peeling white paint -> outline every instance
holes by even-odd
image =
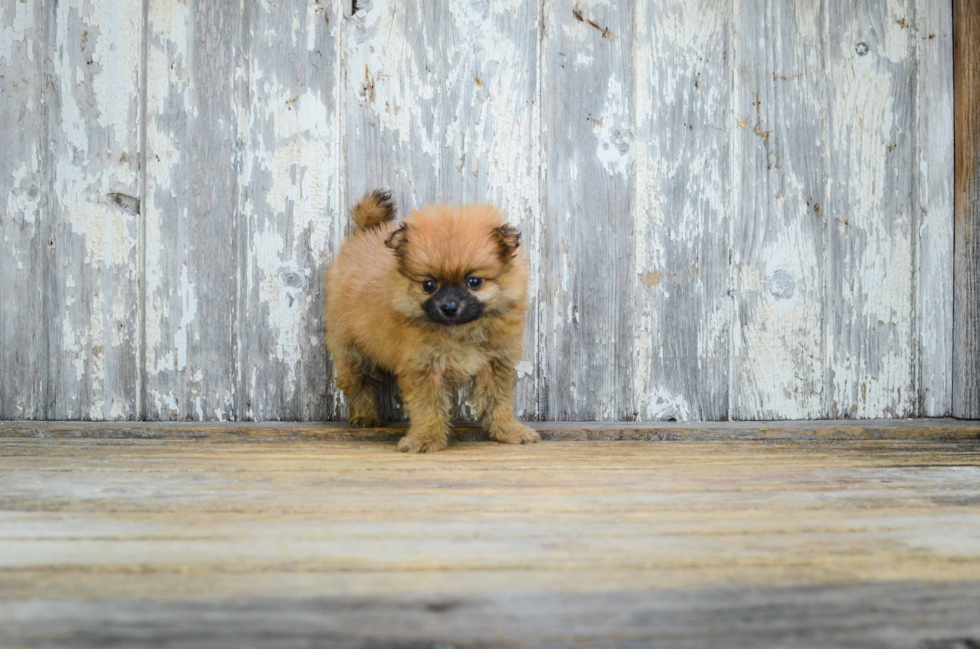
[[[912,306],[913,253],[910,226],[912,205],[895,200],[896,193],[907,191],[911,176],[902,181],[895,171],[904,169],[893,155],[904,156],[909,148],[903,141],[905,124],[894,122],[899,115],[912,115],[905,78],[910,55],[907,29],[899,23],[903,16],[901,5],[890,1],[884,14],[884,33],[865,32],[863,24],[852,24],[845,44],[863,37],[873,46],[865,57],[848,52],[836,59],[833,71],[831,150],[836,163],[847,175],[834,183],[833,226],[838,235],[842,270],[839,282],[830,286],[831,295],[838,297],[828,338],[834,416],[865,417],[910,415],[915,398],[913,367]],[[898,209],[888,210],[887,223],[881,220],[888,204],[898,204]]]
[[[191,281],[188,267],[186,263],[180,267],[179,292],[181,311],[179,323],[174,334],[173,347],[173,367],[177,370],[185,370],[188,366],[187,356],[189,329],[194,324],[198,309],[198,302],[195,290],[195,283]]]
[[[28,39],[28,34],[33,32],[34,26],[35,1],[14,3],[14,13],[12,18],[8,16],[5,6],[0,6],[0,60],[6,65],[13,64],[15,55],[14,51],[16,43],[27,43],[28,60],[33,61],[33,41]]]
[[[21,161],[19,166],[11,172],[12,186],[7,195],[6,204],[6,214],[15,217],[22,217],[24,221],[29,224],[35,223],[40,204],[41,192],[38,182],[37,157],[31,157],[31,168],[25,161]]]
[[[45,218],[51,222],[48,245],[57,251],[58,262],[51,270],[52,281],[60,286],[62,315],[50,326],[61,329],[60,345],[51,350],[50,359],[74,370],[55,373],[49,388],[47,417],[109,419],[134,415],[137,407],[135,383],[137,346],[136,323],[123,306],[138,301],[138,217],[132,206],[138,193],[137,101],[141,32],[141,8],[103,0],[92,2],[67,0],[58,4],[51,23],[50,44],[47,128],[52,164],[48,169],[51,186],[45,197]]]
[[[86,262],[96,265],[125,266],[133,263],[137,242],[136,234],[136,215],[104,203],[106,199],[97,195],[100,188],[117,184],[108,179],[104,181],[92,179],[86,176],[85,168],[74,164],[66,159],[60,159],[57,164],[57,176],[56,187],[61,200],[61,206],[68,218],[73,231],[85,239],[87,253]],[[130,172],[127,184],[135,184],[135,173]]]
[[[139,2],[120,2],[113,0],[93,0],[91,4],[92,10],[85,21],[89,26],[89,38],[94,40],[95,46],[91,56],[93,68],[92,82],[99,125],[109,130],[115,138],[124,141],[133,125],[132,112],[134,106],[132,88],[125,80],[133,78],[134,64],[140,57],[142,8]]]
[[[534,375],[534,364],[527,360],[523,360],[518,362],[515,368],[517,373],[518,379],[520,379]]]
[[[636,18],[635,93],[648,101],[636,101],[634,244],[635,327],[631,346],[636,357],[633,406],[641,419],[686,419],[728,415],[723,399],[727,391],[726,368],[729,356],[730,300],[719,288],[729,278],[727,232],[730,221],[730,173],[727,148],[730,132],[723,118],[729,107],[730,77],[722,35],[727,29],[728,14],[717,4],[708,3],[638,4]]]
[[[347,221],[340,208],[337,89],[326,84],[315,70],[308,79],[297,79],[287,57],[273,66],[265,52],[278,52],[284,36],[304,45],[304,54],[319,66],[334,62],[332,53],[317,53],[318,38],[336,33],[340,15],[333,14],[328,27],[326,12],[335,11],[339,3],[317,3],[301,10],[264,4],[256,20],[262,24],[290,22],[286,35],[280,30],[253,36],[251,65],[248,74],[250,104],[239,111],[239,129],[248,136],[246,153],[238,181],[248,199],[241,209],[251,225],[244,274],[248,323],[245,332],[244,350],[258,369],[241,374],[248,390],[246,417],[281,417],[279,400],[290,402],[305,395],[307,387],[302,380],[322,351],[321,305],[312,289],[330,254],[338,244]],[[325,375],[323,390],[329,389]]]
[[[176,396],[173,392],[161,393],[151,389],[150,396],[157,412],[164,413],[169,413],[170,419],[177,419],[181,411],[178,404]]]
[[[148,38],[146,71],[147,107],[146,139],[148,168],[142,210],[144,216],[146,275],[145,323],[146,375],[149,412],[156,412],[163,417],[175,418],[181,413],[176,394],[171,390],[158,390],[151,386],[173,385],[165,378],[187,369],[188,330],[194,323],[194,316],[188,317],[186,309],[197,308],[197,297],[191,293],[193,282],[183,251],[165,248],[162,228],[175,217],[188,218],[188,205],[177,206],[178,213],[174,215],[171,202],[183,189],[175,184],[178,170],[187,163],[184,144],[169,130],[175,109],[183,112],[183,119],[194,120],[198,111],[192,100],[195,83],[190,71],[193,17],[191,7],[187,3],[150,1],[148,7]],[[175,266],[180,269],[176,276],[169,275]],[[171,312],[171,305],[181,309],[181,313]],[[175,287],[179,295],[172,295]]]
[[[596,156],[607,173],[628,176],[631,170],[634,152],[633,145],[633,134],[631,130],[628,102],[624,92],[622,81],[617,78],[615,74],[611,74],[608,80],[603,109],[599,117],[593,119],[593,131],[596,137]]]
[[[947,416],[952,412],[953,306],[953,218],[953,175],[948,171],[954,167],[953,108],[953,81],[947,58],[952,48],[952,7],[946,3],[921,1],[916,4],[916,25],[918,35],[928,35],[917,47],[918,60],[917,79],[917,111],[919,175],[917,180],[919,224],[916,245],[918,274],[916,279],[917,297],[916,308],[922,405],[924,416]]]

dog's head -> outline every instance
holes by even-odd
[[[415,211],[386,239],[386,245],[394,251],[398,261],[398,270],[407,283],[406,291],[398,297],[397,308],[407,316],[447,326],[461,325],[483,318],[499,317],[523,307],[526,294],[526,272],[523,260],[518,253],[520,235],[493,206],[480,204],[460,207],[432,206]]]

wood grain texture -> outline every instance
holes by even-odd
[[[286,646],[429,647],[439,644],[466,647],[652,646],[963,647],[980,635],[980,548],[975,537],[980,518],[980,447],[977,442],[697,442],[678,444],[610,443],[542,444],[514,448],[490,443],[462,444],[442,454],[408,457],[383,444],[315,442],[222,444],[196,440],[2,439],[0,447],[0,640],[4,646]]]
[[[217,420],[242,417],[248,409],[239,389],[240,369],[236,362],[239,349],[240,270],[243,254],[245,227],[241,217],[238,178],[242,168],[247,124],[241,108],[247,94],[246,35],[246,9],[242,2],[195,0],[179,4],[168,0],[149,0],[148,12],[146,201],[146,317],[146,415],[148,419]]]
[[[521,243],[529,259],[534,279],[538,277],[539,165],[537,82],[539,14],[537,4],[512,0],[478,0],[467,3],[419,3],[379,0],[360,3],[347,29],[347,180],[352,203],[366,192],[382,186],[391,189],[400,215],[429,203],[493,202],[522,231]],[[532,309],[527,322],[525,354],[518,366],[517,413],[523,418],[538,418],[537,383],[536,312]],[[404,414],[387,390],[383,400],[382,419],[404,419]],[[462,392],[456,415],[465,419],[473,415]],[[529,291],[532,305],[538,300],[536,280]]]
[[[44,391],[46,379],[46,349],[44,341],[43,284],[44,250],[43,213],[46,208],[48,164],[43,84],[37,82],[43,78],[47,59],[47,18],[42,1],[1,0],[0,5],[0,148],[3,152],[0,162],[0,312],[0,390],[0,419],[40,419],[44,417]]]
[[[759,422],[733,421],[707,422],[536,422],[531,424],[545,441],[826,441],[888,440],[933,442],[937,441],[980,440],[980,423],[949,419],[818,420]],[[343,423],[267,422],[203,423],[193,422],[16,422],[0,422],[0,438],[154,440],[226,442],[293,442],[308,441],[385,442],[393,444],[405,434],[405,426],[370,429],[349,429]],[[454,440],[461,442],[488,441],[488,434],[476,427],[465,425],[454,430]]]
[[[140,277],[139,101],[142,19],[140,2],[87,3],[80,0],[65,0],[49,7],[50,83],[47,89],[47,149],[51,159],[45,222],[45,319],[48,353],[45,417],[53,419],[125,419],[139,416]]]
[[[831,174],[826,143],[828,129],[827,44],[825,36],[826,4],[806,0],[787,2],[737,1],[735,13],[735,169],[739,170],[734,195],[735,212],[732,244],[735,302],[731,417],[738,419],[809,419],[827,416],[825,337],[827,179]]]
[[[323,268],[342,236],[347,219],[341,208],[340,171],[341,139],[339,105],[341,3],[330,0],[306,2],[256,3],[249,5],[247,57],[235,64],[247,66],[247,104],[237,107],[247,124],[241,136],[245,142],[238,179],[243,231],[240,320],[236,323],[240,353],[236,361],[242,387],[240,416],[245,419],[323,420],[337,416],[336,394],[328,391],[332,373],[323,341]]]
[[[635,415],[642,420],[711,420],[728,418],[731,299],[730,241],[732,174],[731,147],[731,8],[724,3],[708,2],[636,3],[635,72],[636,139],[634,276],[636,302],[633,327],[621,329],[618,335],[633,337]],[[625,275],[617,281],[630,283]]]
[[[917,31],[912,35],[916,40],[917,61],[916,92],[916,140],[918,163],[915,181],[918,215],[915,244],[917,252],[915,324],[918,340],[918,414],[926,417],[949,416],[952,407],[953,319],[953,193],[954,171],[953,116],[953,77],[951,65],[953,40],[952,3],[918,0],[915,7]]]
[[[634,84],[634,3],[611,3],[599,1],[545,0],[543,14],[544,37],[541,64],[543,156],[546,171],[542,196],[541,253],[539,324],[541,410],[544,418],[570,420],[635,420],[638,416],[634,402],[635,370],[634,354],[636,283],[634,241],[635,153]]]
[[[957,0],[953,2],[955,117],[955,250],[953,388],[953,416],[965,418],[980,418],[980,52],[980,4]]]
[[[0,636],[38,648],[64,647],[66,639],[81,649],[118,645],[149,647],[280,648],[316,645],[337,648],[397,649],[442,647],[479,648],[490,646],[524,648],[597,647],[610,649],[768,647],[883,649],[963,649],[977,643],[980,583],[900,583],[836,586],[726,587],[691,590],[620,590],[580,594],[457,593],[450,590],[432,593],[366,596],[346,594],[323,597],[276,598],[265,596],[221,602],[135,601],[121,598],[87,602],[55,600],[13,603],[0,610],[7,629]],[[415,573],[412,578],[433,582],[433,575]],[[327,579],[346,582],[344,574],[328,574]],[[605,577],[588,573],[575,576],[582,580]],[[479,572],[471,577],[479,583],[490,576]]]
[[[831,173],[827,210],[827,247],[828,383],[831,417],[903,417],[917,412],[918,390],[915,378],[917,342],[914,336],[915,298],[912,292],[914,260],[913,232],[918,223],[913,202],[915,127],[915,48],[911,2],[858,1],[829,4],[828,78],[830,99],[828,148]]]

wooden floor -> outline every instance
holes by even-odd
[[[140,426],[0,424],[0,647],[706,647],[912,647],[924,649],[980,648],[980,441],[975,423],[925,422],[887,426],[826,423],[767,425],[765,434],[718,432],[725,426],[654,426],[678,441],[563,441],[516,447],[476,441],[459,443],[441,454],[417,456],[394,452],[395,431],[355,434],[330,426]],[[546,437],[587,439],[589,427],[541,426]],[[613,427],[595,427],[603,436],[616,438]]]

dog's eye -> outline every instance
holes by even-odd
[[[473,290],[477,290],[482,287],[483,283],[483,279],[476,277],[469,277],[467,280],[467,284],[469,288]]]
[[[422,282],[422,290],[429,294],[433,293],[436,289],[437,285],[436,281],[432,279],[428,279]]]

